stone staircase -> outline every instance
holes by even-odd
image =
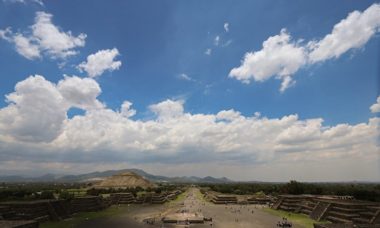
[[[280,203],[278,200],[275,204],[276,208],[279,209],[292,212],[298,213],[302,212],[302,209],[305,212],[311,209],[309,205],[309,203],[310,199],[308,197],[304,196],[287,195],[283,195],[281,196],[280,197]]]
[[[331,204],[327,202],[322,202],[320,201],[316,203],[315,207],[311,213],[310,213],[309,217],[317,221],[320,221],[321,219],[325,214],[328,210],[331,205]]]
[[[380,211],[379,207],[371,205],[371,203],[355,202],[354,201],[348,202],[338,201],[333,203],[332,201],[331,206],[326,214],[323,218],[334,223],[358,224],[380,224]]]
[[[273,204],[272,208],[276,210],[278,209],[281,204],[283,200],[283,198],[279,197],[281,198],[278,198],[276,202]]]

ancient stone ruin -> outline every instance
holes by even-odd
[[[183,192],[177,190],[176,191],[159,193],[144,193],[136,197],[135,198],[133,194],[129,193],[113,193],[110,195],[110,199],[112,204],[130,204],[134,203],[139,204],[145,203],[156,204],[162,204],[168,201],[173,200],[181,193]]]
[[[84,196],[82,197],[77,197],[73,199],[70,201],[70,205],[71,213],[85,212],[94,211],[99,211],[104,209],[108,207],[109,205],[103,201],[105,200],[100,196]]]
[[[1,216],[5,219],[10,220],[35,220],[40,222],[44,221],[53,220],[58,220],[63,219],[69,217],[71,213],[70,210],[70,205],[67,201],[63,200],[38,200],[36,201],[25,201],[5,202],[0,204],[0,208],[2,208]]]
[[[112,193],[110,196],[111,203],[116,205],[119,204],[130,204],[135,203],[135,198],[133,194],[131,193]]]
[[[102,181],[94,186],[96,188],[131,188],[140,187],[145,189],[155,187],[155,185],[141,176],[138,175],[132,172],[126,172],[118,174],[117,174],[107,178]]]
[[[212,200],[213,203],[218,204],[236,204],[237,202],[237,197],[232,195],[215,195],[213,199]]]
[[[325,220],[335,223],[348,224],[380,224],[380,203],[378,203],[348,199],[339,199],[338,197],[328,196],[298,195],[281,195],[272,207],[275,209],[279,209],[292,212],[305,214],[316,221]]]

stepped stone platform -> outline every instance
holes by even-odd
[[[135,203],[140,204],[144,203],[155,204],[162,204],[168,201],[166,195],[167,194],[149,193],[145,193],[135,198]]]
[[[215,195],[213,199],[212,200],[213,203],[218,204],[237,204],[238,201],[236,196],[226,195]]]
[[[39,223],[37,221],[31,220],[19,220],[17,221],[13,220],[0,220],[0,227],[3,228],[37,228],[39,227]]]
[[[162,218],[162,222],[165,223],[173,223],[181,225],[199,224],[203,224],[205,220],[203,215],[199,213],[179,212],[171,214],[170,214]]]
[[[70,215],[69,205],[67,201],[63,200],[39,200],[35,201],[22,201],[4,202],[0,204],[0,207],[4,208],[8,208],[8,214],[1,212],[4,219],[13,220],[35,220],[41,222],[49,220],[60,220],[69,217]]]
[[[162,194],[153,194],[151,198],[151,203],[154,204],[162,204],[166,202],[167,200],[166,196]]]
[[[70,201],[71,211],[71,213],[85,212],[92,211],[98,211],[106,208],[107,206],[107,204],[105,204],[102,197],[98,196],[85,196],[83,197],[79,197],[75,198]]]
[[[166,198],[168,201],[173,200],[175,200],[176,199],[178,195],[182,193],[183,192],[179,190],[175,190],[170,192],[165,192],[164,194]]]
[[[250,196],[252,197],[248,197],[246,201],[249,204],[257,204],[264,205],[270,203],[271,203],[271,198],[266,196]]]
[[[110,196],[111,203],[114,204],[130,204],[135,203],[135,198],[133,194],[131,193],[112,193]]]
[[[208,191],[203,193],[205,198],[209,201],[215,204],[244,204],[242,205],[251,204],[258,204],[260,205],[271,204],[276,201],[273,197],[265,195],[246,195],[226,194],[220,194],[217,192],[212,191]]]
[[[273,208],[298,213],[302,213],[307,215],[311,218],[318,221],[322,220],[326,220],[336,224],[361,224],[361,226],[368,224],[374,225],[376,224],[380,224],[380,203],[354,200],[349,197],[342,198],[330,196],[299,195],[298,195],[281,195],[272,207]]]
[[[131,204],[135,203],[140,204],[145,203],[158,204],[162,204],[170,200],[174,200],[182,191],[176,190],[175,191],[159,193],[145,193],[136,197],[131,193],[111,193],[110,198],[111,204]]]

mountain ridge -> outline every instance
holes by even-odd
[[[150,181],[158,183],[162,182],[181,183],[230,183],[235,181],[229,179],[225,177],[218,178],[209,176],[204,177],[190,176],[184,176],[170,177],[159,175],[155,175],[148,173],[141,169],[131,168],[132,169],[111,170],[101,171],[97,171],[88,173],[73,175],[74,174],[68,175],[51,174],[49,173],[41,176],[35,177],[27,177],[20,175],[6,175],[0,176],[0,182],[58,182],[62,183],[71,182],[93,182],[90,180],[99,180],[124,172],[133,172],[149,180]]]

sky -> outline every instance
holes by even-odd
[[[283,1],[276,0],[248,1],[211,0],[203,1],[170,0],[154,1],[114,1],[86,0],[80,1],[0,0],[0,175],[42,175],[47,173],[72,174],[113,169],[140,168],[150,173],[171,176],[223,176],[236,180],[285,181],[380,181],[380,2],[363,0]]]

